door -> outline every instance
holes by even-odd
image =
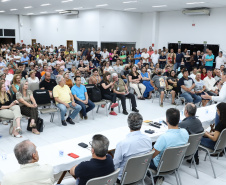
[[[32,39],[32,45],[33,47],[35,43],[36,45],[36,39]]]
[[[71,50],[73,47],[73,40],[67,40],[67,48]]]

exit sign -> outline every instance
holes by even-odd
[[[195,26],[195,24],[192,24],[192,26]]]

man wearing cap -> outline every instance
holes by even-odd
[[[120,168],[120,171],[118,177],[118,181],[120,182],[125,165],[129,158],[133,157],[134,156],[144,154],[150,152],[152,149],[152,143],[151,138],[146,135],[142,134],[140,130],[142,125],[143,119],[143,117],[138,113],[130,113],[127,120],[128,126],[130,130],[130,132],[125,139],[118,143],[116,147],[115,153],[113,161],[114,161],[115,169]]]

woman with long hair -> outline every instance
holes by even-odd
[[[100,84],[102,85],[100,86],[101,92],[103,99],[111,100],[112,103],[111,108],[111,112],[108,114],[112,115],[116,115],[114,116],[118,115],[114,112],[114,108],[118,106],[118,103],[116,103],[116,93],[113,93],[112,90],[114,86],[115,82],[110,82],[110,80],[111,74],[109,72],[105,72],[104,76],[103,74],[103,79]]]
[[[13,96],[13,100],[17,99],[16,98],[15,94],[16,96],[16,94],[19,90],[21,79],[21,74],[15,74],[13,78],[12,85],[11,84],[12,91],[11,92]]]
[[[96,85],[100,83],[101,82],[101,78],[99,74],[98,69],[93,69],[92,75],[90,76],[89,80],[89,84],[93,84]]]
[[[202,67],[201,70],[201,80],[204,80],[205,77],[207,77],[207,71],[205,67]]]
[[[26,81],[22,81],[20,85],[20,91],[16,93],[16,97],[19,102],[20,107],[21,111],[22,114],[26,116],[30,117],[31,120],[28,126],[28,128],[32,129],[32,133],[33,133],[37,135],[41,134],[37,131],[36,125],[38,117],[38,111],[37,104],[33,96],[33,94],[31,90],[28,90],[28,82]]]
[[[146,89],[143,95],[144,98],[151,99],[152,95],[152,91],[154,91],[154,89],[150,83],[151,77],[150,79],[150,74],[147,72],[146,67],[147,66],[143,66],[141,70],[142,82],[144,86],[145,84],[146,88]]]
[[[10,94],[6,92],[5,84],[4,83],[0,83],[0,117],[3,118],[9,119],[13,119],[13,123],[10,128],[9,133],[11,135],[17,138],[23,137],[18,133],[21,131],[20,124],[21,117],[22,117],[20,108],[17,100],[12,101]]]

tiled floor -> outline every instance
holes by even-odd
[[[78,137],[96,132],[107,130],[127,125],[127,117],[121,113],[118,114],[118,116],[105,116],[105,109],[100,108],[99,113],[94,113],[95,119],[94,121],[91,114],[88,115],[89,119],[85,121],[81,120],[73,126],[69,125],[66,127],[61,126],[59,123],[60,118],[56,115],[53,123],[49,123],[50,117],[49,115],[43,115],[41,116],[44,120],[45,125],[44,132],[38,136],[26,131],[27,121],[28,120],[22,119],[23,138],[21,139],[14,138],[8,134],[9,126],[0,125],[0,134],[3,138],[0,138],[0,153],[12,153],[15,145],[19,142],[23,140],[28,139],[35,143],[38,147]],[[199,185],[210,185],[214,184],[221,185],[226,184],[226,158],[224,157],[219,158],[219,160],[213,159],[215,170],[216,168],[217,179],[214,179],[211,167],[208,159],[205,163],[203,160],[205,154],[200,152],[200,164],[198,168],[200,178],[198,180],[196,177],[194,168],[189,168],[187,164],[183,162],[180,172],[183,185],[192,185],[190,184]],[[159,107],[157,98],[152,104],[152,100],[137,100],[138,108],[143,116],[144,120],[152,120],[164,116],[167,109],[171,107],[176,107],[170,104],[168,99],[164,104],[163,108]],[[166,177],[163,184],[167,185],[170,184],[175,185],[176,183],[175,177],[172,175]],[[67,185],[74,185],[75,183],[74,179],[70,178],[63,181],[62,184]],[[182,110],[183,106],[178,106],[178,110]],[[117,107],[114,111],[118,112]],[[150,181],[145,181],[149,184],[150,184]],[[129,102],[127,102],[128,108],[129,106]]]

